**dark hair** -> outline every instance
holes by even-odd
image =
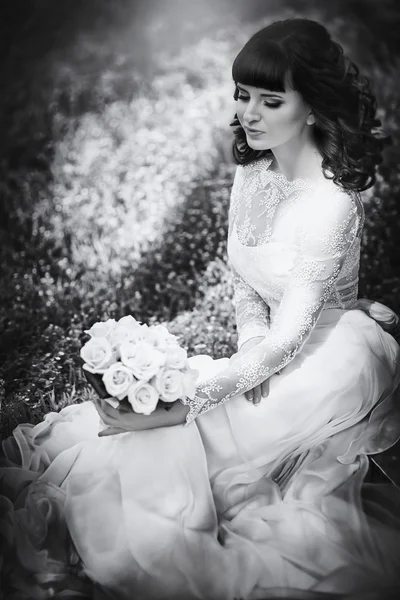
[[[289,76],[291,85],[311,108],[315,118],[314,139],[323,158],[322,167],[326,178],[348,190],[363,191],[373,186],[376,180],[376,168],[382,161],[382,152],[385,145],[392,143],[392,138],[383,131],[372,131],[381,126],[381,121],[376,118],[377,101],[371,92],[368,78],[360,75],[358,67],[345,55],[340,44],[332,40],[325,27],[313,20],[294,18],[275,22],[254,34],[233,61],[232,74],[235,84],[240,83],[279,92],[285,92],[285,77]],[[246,164],[258,158],[272,155],[271,150],[254,151],[247,145],[246,136],[236,114],[231,126],[238,127],[234,130],[233,155],[236,164]],[[233,97],[237,100],[238,92],[237,86]],[[327,176],[326,168],[334,175]]]

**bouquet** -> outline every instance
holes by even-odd
[[[122,402],[128,402],[134,412],[148,415],[154,411],[160,401],[167,410],[176,401],[185,397],[194,398],[196,383],[199,374],[198,370],[190,368],[186,350],[180,346],[176,338],[162,325],[146,326],[131,316],[125,316],[117,321],[113,319],[95,323],[90,329],[84,331],[91,337],[80,350],[85,376],[99,395],[115,408]]]

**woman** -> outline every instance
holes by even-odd
[[[371,187],[386,138],[374,135],[376,104],[366,81],[321,24],[305,19],[290,19],[272,24],[251,37],[233,63],[236,101],[234,156],[238,166],[233,186],[229,216],[228,255],[233,274],[239,350],[233,357],[216,360],[202,354],[189,360],[200,373],[195,399],[173,404],[170,411],[157,410],[149,416],[117,411],[98,399],[49,414],[39,426],[21,425],[4,444],[5,466],[2,470],[4,520],[2,533],[19,571],[8,570],[8,586],[24,597],[18,574],[31,575],[30,597],[47,598],[57,590],[80,586],[78,564],[107,598],[254,599],[267,598],[386,597],[399,593],[400,496],[389,488],[364,485],[369,455],[390,447],[400,436],[400,424],[395,420],[400,378],[399,347],[389,331],[398,316],[378,303],[357,300],[360,243],[365,213],[358,191]]]

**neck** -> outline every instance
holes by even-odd
[[[300,137],[294,140],[292,139],[287,143],[273,149],[274,161],[276,165],[275,170],[284,174],[289,181],[299,178],[313,178],[317,177],[321,174],[322,170],[321,166],[322,158],[314,143],[309,139],[305,141]]]

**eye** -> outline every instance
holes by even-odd
[[[278,108],[283,103],[272,103],[264,102],[264,105],[269,107],[272,108]]]
[[[270,103],[265,101],[263,104],[271,108],[276,108],[280,107],[282,103],[278,102],[279,103]],[[249,97],[248,96],[238,95],[238,99],[244,101],[248,101],[249,99]]]

